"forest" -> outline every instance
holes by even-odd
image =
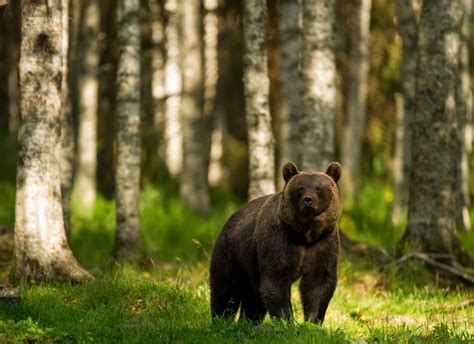
[[[0,343],[188,343],[474,343],[474,213],[474,173],[472,89],[474,42],[473,1],[467,0],[0,0],[0,315]],[[235,249],[258,261],[257,295],[250,308],[260,303],[264,312],[258,322],[250,316],[248,299],[230,300],[236,316],[215,316],[213,275],[217,265],[226,272],[234,262],[225,260]],[[319,234],[303,234],[303,242],[293,241],[285,205],[293,201],[297,175],[321,179],[331,184],[331,206],[321,209],[327,189],[311,186],[315,196],[304,198]],[[273,312],[277,279],[268,284],[261,246],[276,250],[270,270],[283,269],[276,244],[283,227],[285,244],[300,255],[303,272],[285,284],[285,307]],[[245,212],[242,221],[255,221],[255,233],[232,239],[228,247],[217,241],[223,227],[237,223],[239,208],[259,204],[261,197],[274,194],[278,207]],[[337,269],[329,305],[313,317],[310,307]],[[323,234],[330,229],[334,244],[328,253],[322,251],[328,240]],[[312,265],[304,263],[312,250],[321,252]],[[330,225],[323,223],[332,209],[338,211]],[[259,242],[262,222],[270,234]]]

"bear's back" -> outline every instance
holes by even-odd
[[[277,193],[257,198],[241,206],[229,219],[224,226],[216,241],[215,247],[219,250],[225,248],[226,253],[222,252],[241,266],[246,266],[253,263],[254,257],[256,253],[256,249],[254,241],[254,233],[260,212],[264,206],[270,202],[273,203],[275,197],[279,197]]]

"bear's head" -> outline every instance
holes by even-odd
[[[323,230],[330,226],[335,225],[341,213],[341,196],[337,183],[341,175],[341,165],[337,162],[330,163],[325,172],[317,172],[313,173],[305,172],[300,172],[293,162],[289,162],[284,165],[282,169],[285,186],[282,195],[282,199],[280,207],[280,214],[283,221],[298,231],[317,230],[318,232]],[[314,233],[313,234],[318,235],[321,233]]]

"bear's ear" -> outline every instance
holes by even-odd
[[[340,163],[336,162],[333,162],[329,164],[325,172],[328,175],[333,179],[336,184],[340,178],[341,174],[341,167]]]
[[[299,171],[295,164],[291,162],[287,162],[282,168],[282,171],[283,177],[286,183],[293,177],[298,174],[299,174]]]

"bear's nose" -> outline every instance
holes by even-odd
[[[303,201],[306,207],[307,205],[308,207],[312,205],[313,203],[313,201],[311,197],[309,196],[307,196],[303,198]]]

